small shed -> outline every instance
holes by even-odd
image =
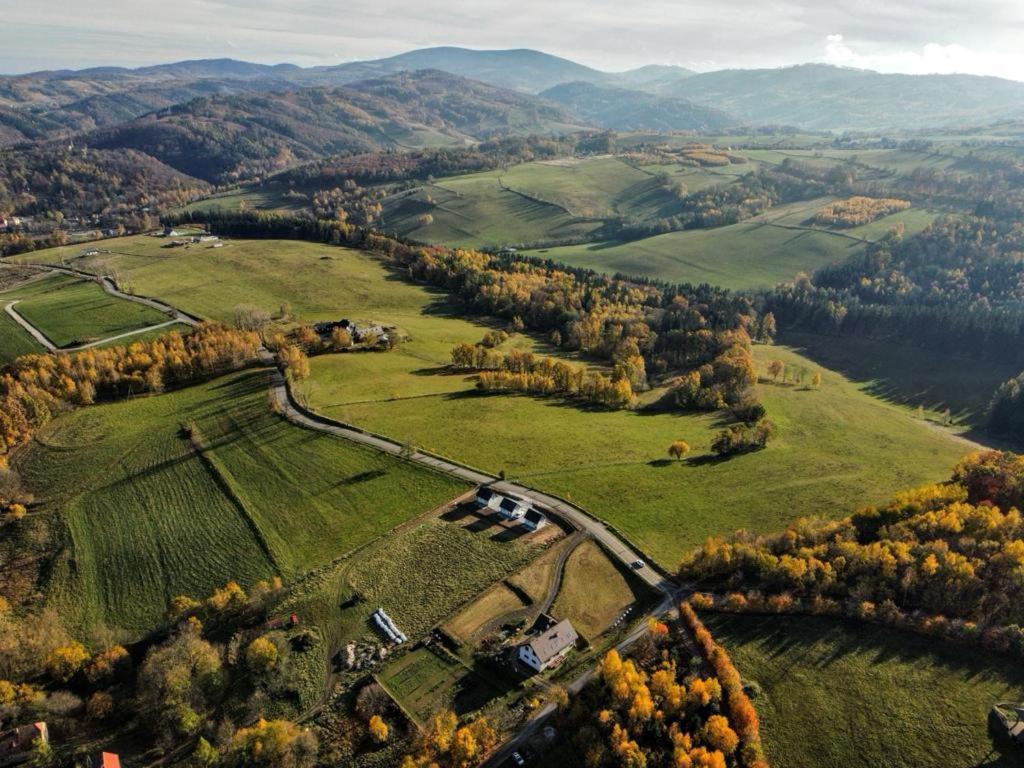
[[[22,764],[28,761],[37,740],[49,743],[48,725],[42,721],[15,727],[7,731],[0,733],[0,768]]]

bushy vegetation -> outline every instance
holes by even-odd
[[[879,199],[862,196],[854,196],[849,198],[831,203],[821,208],[814,217],[814,223],[830,227],[854,227],[869,223],[890,214],[908,209],[912,205],[908,201],[890,198]]]
[[[35,430],[61,411],[74,406],[89,405],[96,401],[146,392],[158,392],[236,369],[255,361],[260,342],[257,334],[232,330],[216,324],[205,324],[185,337],[175,332],[148,342],[136,342],[128,346],[86,350],[68,355],[30,355],[19,358],[0,374],[0,445],[5,453],[29,439]]]

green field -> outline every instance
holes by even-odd
[[[1011,659],[873,625],[817,617],[779,616],[766,617],[705,615],[705,621],[717,640],[725,646],[744,679],[756,682],[762,692],[754,698],[769,762],[776,768],[939,768],[1008,767],[1020,765],[1020,753],[1000,755],[987,731],[987,710],[998,701],[1020,701],[1024,682],[1024,670]]]
[[[986,407],[997,387],[1020,372],[1015,364],[989,360],[982,362],[964,358],[955,358],[929,349],[905,346],[891,341],[848,337],[839,338],[807,333],[786,333],[780,338],[820,364],[842,372],[876,397],[914,407],[921,406],[933,416],[939,416],[949,407],[956,422],[971,426],[983,424]]]
[[[18,301],[16,311],[45,335],[57,348],[96,340],[167,321],[167,315],[150,307],[110,295],[98,284],[66,275],[55,274],[0,294],[0,302]]]
[[[44,348],[12,318],[4,310],[0,314],[0,365],[11,362],[21,355],[43,352]]]
[[[458,341],[479,341],[486,326],[458,318],[442,292],[405,282],[366,253],[291,241],[233,241],[222,249],[177,249],[168,255],[153,238],[128,238],[108,260],[143,293],[159,297],[196,314],[229,320],[235,303],[253,303],[272,311],[284,300],[303,321],[334,317],[371,318],[398,324],[412,339],[387,355],[330,355],[312,359],[313,376],[303,385],[313,406],[323,413],[441,453],[493,472],[503,470],[531,485],[572,497],[588,510],[613,522],[654,558],[670,567],[708,535],[745,527],[762,531],[782,527],[796,515],[842,515],[865,503],[885,501],[896,489],[946,478],[954,462],[971,447],[915,420],[909,411],[877,401],[840,376],[826,371],[821,392],[765,384],[760,387],[771,417],[780,425],[780,437],[768,450],[722,462],[667,463],[665,452],[672,440],[685,439],[693,446],[695,458],[705,454],[721,423],[718,414],[586,411],[560,402],[529,397],[477,395],[472,377],[447,373],[451,347]],[[760,360],[777,356],[797,367],[815,365],[785,349],[757,347]],[[546,350],[546,346],[520,333],[507,342]],[[35,254],[59,258],[58,248]]]
[[[810,272],[860,252],[864,246],[863,238],[877,238],[898,222],[903,222],[909,234],[919,231],[934,220],[934,213],[915,209],[891,215],[864,226],[838,232],[801,227],[801,223],[813,215],[827,200],[820,200],[778,207],[763,215],[742,223],[716,228],[672,232],[631,242],[594,243],[542,249],[528,253],[547,259],[604,272],[656,278],[672,282],[706,283],[739,290],[772,287],[780,282],[791,279],[799,272]]]
[[[762,383],[761,394],[770,415],[780,428],[780,436],[767,450],[721,462],[701,460],[721,424],[719,415],[585,410],[555,400],[523,396],[478,394],[468,377],[431,373],[431,366],[419,360],[395,358],[387,383],[387,396],[369,400],[358,382],[362,372],[350,368],[351,356],[328,356],[314,359],[310,403],[326,415],[441,453],[492,472],[505,471],[510,478],[568,497],[612,523],[663,565],[673,567],[685,551],[709,536],[742,527],[760,531],[779,528],[798,515],[842,515],[865,503],[885,501],[897,489],[946,478],[953,464],[971,446],[915,420],[909,411],[878,401],[833,371],[824,371],[821,391]],[[813,363],[784,348],[758,347],[755,354],[762,361],[777,356],[792,366],[817,370]],[[696,460],[679,464],[667,460],[667,446],[679,438],[691,443]],[[426,395],[424,379],[448,391]]]
[[[331,657],[345,644],[360,641],[380,644],[381,637],[370,622],[371,613],[382,606],[413,644],[427,635],[431,628],[453,615],[491,585],[531,561],[540,551],[534,540],[499,535],[497,530],[434,518],[408,525],[378,540],[346,559],[318,571],[297,583],[282,610],[297,612],[305,626],[315,626],[322,640],[304,660],[304,695],[307,701],[321,694]]]
[[[16,465],[44,511],[65,520],[70,536],[55,568],[49,594],[70,623],[84,628],[100,622],[140,634],[155,624],[172,596],[183,593],[202,597],[231,578],[245,584],[277,572],[286,576],[337,557],[460,492],[464,488],[453,480],[335,438],[293,426],[271,411],[267,395],[268,375],[260,371],[238,374],[178,392],[81,409],[50,424],[17,458]],[[185,422],[194,423],[206,448],[201,458],[179,428]]]

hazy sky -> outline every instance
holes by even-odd
[[[228,57],[266,63],[327,64],[385,56],[420,47],[450,44],[476,48],[536,48],[606,70],[620,70],[651,63],[677,64],[703,70],[731,67],[767,67],[814,61],[900,72],[966,72],[1024,79],[1024,0],[667,0],[444,0],[50,0],[0,0],[0,73],[105,65],[135,66],[194,58]]]

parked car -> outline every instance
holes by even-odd
[[[524,766],[526,761],[522,755],[518,752],[514,752],[512,756],[513,762],[518,766]]]

